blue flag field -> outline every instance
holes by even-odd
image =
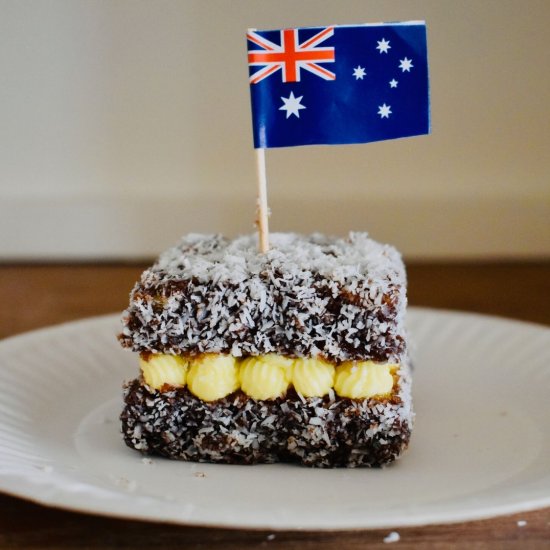
[[[265,148],[320,144],[346,144],[371,142],[426,134],[430,133],[430,111],[426,27],[424,22],[407,22],[274,30],[249,30],[247,36],[254,143],[255,148]]]

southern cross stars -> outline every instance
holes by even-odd
[[[404,59],[400,60],[399,67],[402,71],[403,72],[410,72],[410,69],[414,67],[413,63],[412,65],[412,60],[405,57]]]
[[[355,80],[361,79],[361,81],[366,74],[366,72],[364,68],[360,66],[357,66],[353,71],[353,76],[357,79]]]
[[[298,97],[291,91],[288,97],[280,97],[284,104],[278,109],[286,112],[286,120],[293,115],[300,119],[300,110],[306,109],[306,106],[302,104],[303,95]],[[389,119],[392,114],[391,105],[387,105],[384,101],[383,105],[379,105],[377,113],[381,119]],[[409,72],[414,66],[411,59],[405,57],[399,60],[398,68],[401,69],[402,73]],[[386,55],[391,48],[389,40],[382,38],[377,44],[376,48],[380,54],[385,53]],[[358,64],[353,70],[352,75],[357,80],[363,80],[367,74],[365,68]],[[393,77],[388,83],[390,88],[398,88],[399,81]]]
[[[303,97],[304,96],[295,97],[292,90],[288,98],[281,97],[284,103],[285,104],[278,109],[281,110],[286,111],[286,116],[287,120],[291,115],[295,115],[299,119],[299,109],[306,109],[306,107],[300,103]]]
[[[381,39],[383,40],[377,41],[377,45],[376,49],[378,49],[380,53],[385,53],[387,54],[389,49],[391,48],[390,43],[390,41],[388,41],[384,38]]]
[[[390,113],[392,115],[391,106],[389,106],[384,103],[382,106],[379,106],[379,109],[377,114],[379,114],[381,118],[389,118]]]

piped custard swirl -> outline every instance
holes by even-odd
[[[153,389],[162,390],[187,386],[190,392],[203,401],[213,401],[223,398],[239,389],[255,400],[275,399],[284,396],[291,386],[304,397],[322,397],[332,390],[341,397],[356,399],[363,399],[375,396],[381,397],[392,394],[395,375],[400,365],[393,363],[376,363],[372,361],[354,361],[344,362],[336,366],[320,358],[298,358],[294,359],[275,354],[269,354],[241,359],[228,355],[210,353],[197,356],[180,356],[160,354],[149,354],[140,358],[140,366],[144,382]]]

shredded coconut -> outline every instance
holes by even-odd
[[[271,235],[272,248],[265,254],[258,252],[256,236],[244,236],[231,241],[217,235],[188,235],[176,246],[164,252],[153,266],[144,272],[132,292],[130,305],[123,315],[122,344],[137,351],[160,353],[230,353],[238,357],[275,352],[293,356],[323,356],[330,360],[369,359],[398,362],[405,354],[404,314],[406,305],[406,275],[400,255],[393,247],[375,242],[365,233],[351,233],[347,239],[328,238],[318,234],[308,237],[276,233]]]

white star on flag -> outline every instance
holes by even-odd
[[[411,60],[406,57],[404,59],[400,60],[399,68],[404,72],[410,72],[411,67],[414,67]]]
[[[384,103],[382,106],[379,106],[379,109],[377,114],[379,114],[381,118],[389,118],[389,115],[392,114],[391,110],[391,106],[389,106]]]
[[[361,79],[366,75],[366,72],[364,68],[360,66],[357,66],[353,71],[353,76],[355,76],[356,80]]]
[[[299,119],[299,109],[306,109],[306,107],[300,103],[303,97],[303,96],[296,98],[291,90],[288,98],[281,97],[284,103],[285,104],[278,109],[286,111],[286,116],[287,120],[291,115],[295,115]]]
[[[393,78],[390,82],[389,80],[389,84],[391,88],[397,88],[398,84],[398,81],[394,79]]]
[[[378,49],[380,53],[385,53],[387,54],[389,49],[391,48],[390,43],[390,41],[388,41],[384,38],[381,39],[383,40],[377,41],[377,45],[376,49]]]

